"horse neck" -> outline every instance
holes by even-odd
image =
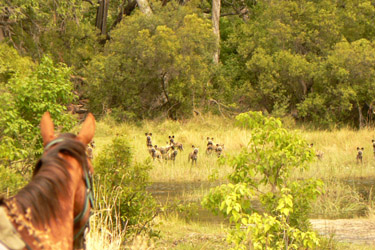
[[[30,231],[37,230],[37,237],[42,241],[46,238],[48,239],[43,249],[71,249],[73,244],[74,202],[79,182],[82,181],[82,168],[74,158],[66,155],[60,156],[69,162],[67,169],[70,179],[58,178],[60,182],[66,183],[54,184],[59,186],[55,187],[57,191],[53,197],[48,197],[49,199],[39,206],[34,203],[36,197],[38,201],[44,200],[49,193],[40,186],[40,183],[48,180],[48,173],[44,173],[42,170],[34,176],[30,183],[17,194],[14,199],[21,214],[22,221],[15,223],[16,227],[24,226],[24,229],[20,230],[21,236],[33,244],[33,237],[35,240],[35,235],[30,235]],[[37,218],[43,211],[46,206],[50,209],[55,209],[58,211],[52,211],[44,210],[48,215],[47,222],[43,224]],[[25,211],[25,205],[31,204]],[[38,249],[37,245],[34,249]],[[47,166],[42,168],[49,168]]]

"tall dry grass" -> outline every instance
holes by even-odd
[[[150,174],[153,182],[175,182],[198,181],[205,181],[214,174],[220,179],[224,179],[231,170],[229,166],[219,166],[215,154],[207,156],[205,152],[207,143],[206,137],[214,137],[216,143],[225,144],[224,154],[230,154],[239,151],[241,147],[247,144],[250,135],[247,131],[236,128],[231,120],[219,119],[215,117],[208,117],[204,120],[197,118],[183,122],[166,120],[162,122],[158,123],[154,121],[144,121],[141,127],[125,123],[118,125],[114,124],[112,120],[107,119],[98,123],[98,132],[96,136],[97,148],[100,149],[104,145],[110,142],[113,137],[117,134],[128,135],[135,154],[138,161],[144,160],[150,156],[147,150],[145,132],[153,132],[152,143],[159,146],[165,146],[168,141],[168,136],[175,135],[175,140],[183,144],[184,150],[178,154],[175,162],[160,160],[155,160],[153,169]],[[188,156],[192,149],[192,145],[199,148],[198,159],[197,165],[193,165],[188,162]]]
[[[106,192],[107,188],[102,187],[100,177],[97,177],[95,181],[94,197],[95,202],[94,209],[90,210],[93,213],[90,219],[90,231],[87,238],[87,249],[94,250],[122,250],[126,249],[133,250],[143,250],[154,249],[153,241],[144,236],[140,236],[130,239],[126,239],[126,229],[120,226],[121,222],[120,215],[116,206],[119,201],[120,191],[114,188],[111,192]]]
[[[347,128],[343,129],[331,131],[301,131],[304,138],[310,143],[314,143],[315,150],[320,150],[324,152],[324,156],[321,161],[317,160],[314,164],[311,165],[310,170],[304,173],[300,177],[316,177],[326,179],[347,179],[370,178],[375,177],[375,159],[371,140],[375,138],[375,132],[370,129],[355,130]],[[356,159],[357,151],[357,147],[364,147],[363,164],[357,164]]]
[[[109,143],[115,135],[128,135],[137,160],[143,160],[150,157],[147,150],[145,132],[153,132],[152,143],[162,147],[167,143],[169,135],[174,135],[177,141],[183,143],[184,151],[178,153],[175,164],[169,161],[155,161],[151,176],[153,182],[176,182],[208,180],[211,175],[216,174],[217,178],[224,179],[231,170],[230,166],[222,166],[217,163],[217,159],[214,155],[206,156],[205,151],[207,142],[205,137],[214,137],[214,141],[225,145],[224,154],[237,154],[251,140],[251,132],[234,126],[234,120],[214,116],[198,117],[183,121],[173,121],[169,120],[157,121],[145,121],[139,126],[127,123],[117,124],[111,119],[107,118],[99,122],[96,137],[98,151],[104,145]],[[375,178],[375,160],[371,140],[375,138],[375,132],[370,129],[355,130],[346,128],[332,131],[312,131],[300,129],[293,130],[309,143],[314,143],[314,148],[324,152],[323,159],[312,162],[308,171],[292,173],[295,178],[317,178],[328,179],[361,178]],[[199,146],[198,163],[196,167],[188,163],[188,155],[192,150],[192,145]],[[364,147],[363,164],[356,164],[357,147]]]
[[[107,189],[102,187],[100,180],[100,177],[95,178],[94,198],[95,202],[94,209],[91,210],[92,214],[90,221],[90,231],[88,235],[87,242],[87,249],[98,250],[107,249],[118,250],[123,249],[123,241],[126,235],[126,232],[122,230],[120,222],[120,216],[117,212],[116,206],[118,198],[119,193],[117,190],[113,190],[111,193],[107,193]],[[114,216],[110,215],[114,214]]]

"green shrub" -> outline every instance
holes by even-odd
[[[155,201],[151,195],[146,190],[149,180],[149,172],[152,167],[150,160],[139,162],[133,161],[133,156],[132,149],[129,142],[125,136],[119,136],[114,138],[111,144],[107,145],[94,161],[96,176],[100,183],[96,182],[96,187],[105,190],[101,190],[102,195],[97,198],[99,203],[103,204],[99,207],[106,207],[105,204],[110,204],[114,203],[115,207],[112,211],[108,211],[115,221],[117,214],[120,217],[122,230],[127,230],[127,236],[136,235],[142,233],[147,233],[152,237],[155,233],[152,227],[153,223],[153,219],[156,215],[157,211],[157,206]]]
[[[6,196],[15,194],[18,190],[26,184],[26,182],[24,176],[18,172],[17,172],[13,169],[8,168],[3,166],[4,165],[0,165],[0,180],[1,178],[0,187],[0,196]]]
[[[40,119],[44,112],[49,111],[54,121],[55,125],[63,131],[67,131],[71,129],[74,124],[73,117],[64,112],[67,104],[72,103],[74,97],[72,84],[69,79],[70,77],[70,69],[63,65],[55,65],[50,58],[44,57],[41,62],[33,72],[31,70],[33,66],[30,66],[29,72],[18,72],[16,68],[8,71],[2,67],[0,62],[0,79],[5,79],[5,82],[0,82],[0,159],[3,164],[8,164],[14,161],[29,159],[30,162],[37,156],[41,155],[43,151],[39,127]],[[16,59],[23,63],[22,59]],[[12,58],[7,59],[12,60]]]
[[[284,129],[279,119],[265,117],[259,112],[249,112],[238,115],[236,119],[241,127],[251,130],[251,140],[248,145],[239,155],[233,157],[227,160],[233,167],[233,171],[229,176],[230,183],[215,188],[204,198],[203,205],[216,213],[220,213],[227,217],[234,226],[229,232],[227,238],[228,242],[233,244],[235,249],[310,249],[319,246],[319,239],[315,233],[309,230],[308,216],[311,209],[311,203],[320,193],[322,182],[317,180],[291,181],[289,177],[292,171],[302,171],[313,158],[313,152],[308,147],[306,141],[302,140],[299,136]],[[255,204],[257,200],[261,202]]]

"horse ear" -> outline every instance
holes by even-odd
[[[79,133],[77,137],[77,139],[86,145],[93,139],[95,131],[95,120],[94,116],[90,113],[89,113],[86,118]]]
[[[41,133],[43,141],[43,145],[45,146],[51,141],[55,138],[54,131],[54,125],[49,112],[45,112],[42,117],[40,124]]]

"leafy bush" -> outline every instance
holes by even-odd
[[[67,108],[63,105],[73,101],[72,87],[69,78],[69,72],[67,68],[56,68],[49,58],[45,58],[43,62],[31,76],[23,77],[15,77],[10,80],[10,84],[3,88],[5,93],[0,99],[1,106],[0,111],[0,121],[1,143],[0,148],[9,148],[0,152],[0,158],[4,160],[16,160],[25,158],[30,156],[30,152],[23,149],[28,148],[33,148],[36,154],[40,154],[42,151],[39,128],[38,125],[42,115],[45,111],[49,111],[55,122],[56,126],[60,127],[64,130],[69,130],[73,125],[73,118],[63,112]]]
[[[284,129],[279,119],[265,117],[259,112],[249,112],[241,114],[236,117],[239,125],[251,130],[252,137],[247,147],[238,155],[228,159],[234,170],[229,176],[230,183],[222,185],[210,191],[209,195],[204,198],[203,205],[216,213],[220,212],[230,220],[235,226],[228,234],[227,240],[235,245],[234,249],[301,249],[299,248],[310,249],[319,245],[319,239],[314,232],[309,231],[308,215],[311,210],[311,203],[320,193],[320,188],[323,184],[318,180],[291,181],[289,177],[291,171],[301,171],[307,167],[307,163],[313,159],[313,153],[308,147],[306,142],[297,135]]]
[[[50,58],[44,57],[39,65],[32,64],[28,59],[18,56],[12,49],[0,47],[0,53],[8,57],[9,61],[16,60],[20,65],[10,64],[6,68],[0,60],[0,80],[4,80],[0,84],[0,160],[5,166],[14,161],[27,159],[30,161],[37,155],[42,154],[42,146],[39,128],[39,123],[42,115],[45,111],[49,111],[57,126],[63,131],[67,131],[73,126],[74,122],[73,117],[65,113],[66,105],[72,102],[74,98],[72,83],[70,81],[70,69],[63,65],[55,65]]]
[[[212,56],[215,49],[215,40],[210,23],[207,19],[200,17],[190,5],[182,6],[174,2],[170,2],[164,6],[156,2],[153,5],[153,15],[146,16],[139,12],[133,15],[124,17],[123,21],[111,33],[111,40],[107,43],[103,53],[95,57],[87,68],[86,76],[90,85],[88,90],[91,108],[100,114],[104,109],[109,108],[122,119],[135,119],[155,117],[162,112],[169,117],[176,118],[192,113],[194,106],[199,104],[203,99],[213,68]]]
[[[26,184],[26,182],[24,176],[19,173],[17,173],[14,169],[10,169],[1,165],[0,166],[0,180],[1,178],[0,187],[0,195],[10,195],[15,194],[17,190],[18,190]]]
[[[156,214],[157,206],[155,201],[151,195],[145,190],[149,182],[149,171],[152,167],[150,160],[141,163],[132,161],[133,154],[130,144],[125,136],[119,136],[114,138],[111,144],[107,145],[94,161],[96,175],[100,182],[96,186],[102,189],[101,192],[107,195],[97,197],[99,203],[110,204],[116,202],[114,210],[110,211],[114,221],[117,214],[120,214],[122,229],[127,231],[127,235],[134,235],[142,233],[148,233],[152,237],[155,233],[152,228],[153,220]]]

